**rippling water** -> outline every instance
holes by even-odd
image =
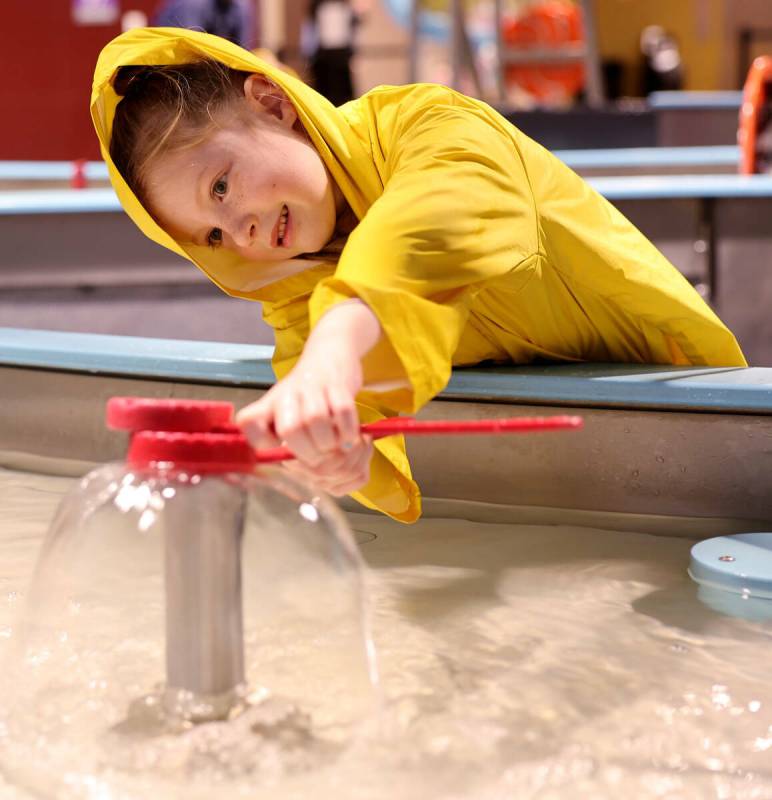
[[[380,720],[348,745],[334,746],[305,729],[302,711],[279,705],[264,708],[279,735],[243,736],[236,726],[202,726],[183,740],[163,740],[142,755],[157,766],[141,771],[125,752],[132,769],[97,771],[88,777],[41,775],[37,796],[55,798],[214,798],[220,795],[199,791],[189,772],[169,781],[186,753],[219,750],[240,775],[219,773],[224,797],[331,800],[453,800],[653,798],[772,798],[772,626],[723,617],[702,606],[686,573],[691,540],[573,527],[469,523],[458,519],[432,519],[407,528],[367,514],[350,516],[371,571],[373,626],[386,702]],[[17,612],[46,524],[71,480],[0,471],[0,658],[9,651]],[[29,800],[32,796],[0,775],[2,800]]]

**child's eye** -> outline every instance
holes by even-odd
[[[226,194],[228,185],[227,182],[227,177],[223,176],[216,181],[213,186],[213,193],[218,196],[223,196]]]
[[[207,237],[207,241],[209,246],[213,248],[218,247],[222,242],[222,230],[218,228],[213,228],[209,233]]]

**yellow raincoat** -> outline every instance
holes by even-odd
[[[419,408],[446,386],[452,366],[492,360],[526,363],[535,359],[738,366],[746,363],[735,339],[675,268],[616,210],[555,157],[520,132],[486,104],[437,85],[381,87],[338,109],[304,83],[223,39],[181,29],[136,29],[121,35],[103,49],[96,66],[91,103],[92,116],[114,187],[127,213],[148,237],[190,260],[229,295],[262,302],[265,320],[276,330],[274,368],[278,379],[288,373],[298,358],[311,327],[333,304],[358,296],[377,314],[386,336],[364,361],[367,382],[400,378],[408,388],[359,395],[362,420]],[[120,65],[181,64],[204,57],[214,58],[233,68],[265,74],[289,95],[313,143],[359,221],[345,244],[337,264],[304,260],[276,267],[241,260],[235,254],[203,247],[181,247],[156,224],[129,189],[108,156],[114,111],[119,100],[110,83]],[[401,437],[377,441],[368,485],[353,497],[404,522],[420,516],[420,493],[412,480]]]

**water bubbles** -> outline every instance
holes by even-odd
[[[37,667],[47,662],[51,657],[51,651],[48,649],[43,649],[36,651],[32,651],[27,654],[26,661],[31,667]]]
[[[754,740],[753,749],[756,752],[764,752],[768,750],[772,749],[772,737],[758,737]]]
[[[714,707],[721,709],[728,708],[731,704],[731,696],[729,695],[727,687],[716,683],[712,688],[711,700]]]
[[[153,526],[156,519],[156,514],[152,509],[148,508],[141,513],[137,525],[139,531],[146,532]]]

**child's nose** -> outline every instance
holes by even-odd
[[[238,247],[247,247],[253,244],[257,240],[259,231],[258,221],[256,217],[252,216],[248,216],[238,221],[234,228],[233,238]]]

